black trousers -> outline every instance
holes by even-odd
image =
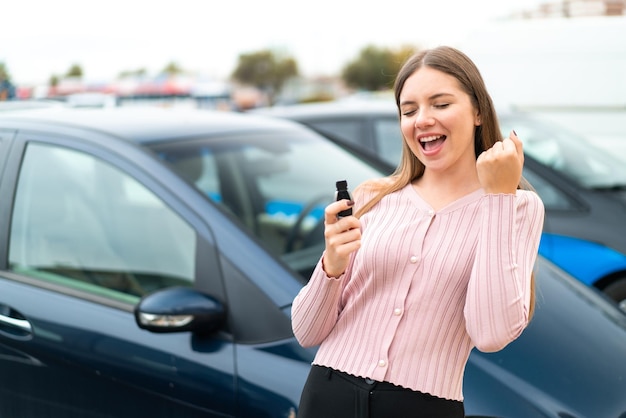
[[[353,376],[329,368],[313,365],[310,372],[302,393],[297,418],[455,418],[464,418],[464,406],[462,402],[440,398],[431,395],[397,386],[387,382],[378,382]]]

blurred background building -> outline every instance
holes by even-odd
[[[624,15],[626,8],[626,0],[563,0],[556,2],[550,2],[542,3],[537,9],[521,11],[513,15],[512,17],[532,19],[533,18],[575,17],[594,16],[617,16]]]

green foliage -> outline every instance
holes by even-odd
[[[83,74],[83,71],[81,66],[77,64],[73,64],[70,68],[66,74],[66,77],[82,78]]]
[[[362,49],[358,57],[354,60],[350,62],[343,68],[341,76],[345,84],[349,87],[361,90],[372,91],[391,89],[397,73],[400,68],[406,59],[414,52],[415,48],[409,46],[405,46],[395,50],[370,45]]]
[[[183,70],[178,64],[172,61],[173,62],[168,63],[165,67],[161,72],[161,73],[171,75],[175,75],[180,74],[184,71]]]
[[[4,80],[9,81],[10,81],[11,77],[9,73],[8,69],[4,62],[0,62],[0,81]]]
[[[296,61],[291,57],[277,57],[271,50],[263,50],[261,51],[240,55],[238,65],[231,75],[231,78],[241,83],[256,87],[269,95],[271,102],[276,94],[280,92],[286,81],[293,77],[298,75],[298,67]]]

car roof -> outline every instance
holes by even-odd
[[[286,120],[226,111],[136,106],[138,107],[119,107],[102,109],[46,108],[27,110],[19,110],[0,113],[0,128],[4,127],[13,128],[34,127],[39,124],[63,126],[98,131],[139,143],[155,142],[176,137],[192,137],[198,135],[229,134],[262,130],[270,131],[280,129],[307,129],[296,123]]]
[[[286,105],[277,105],[270,107],[259,108],[250,110],[249,113],[264,114],[289,118],[310,117],[337,115],[345,116],[347,114],[361,115],[366,114],[380,114],[398,116],[398,110],[393,97],[383,97],[377,98],[348,98],[323,102],[301,103]],[[530,117],[529,113],[521,110],[515,110],[507,106],[498,106],[496,110],[498,117],[503,116]]]
[[[26,99],[24,100],[18,100],[0,101],[0,112],[6,112],[10,111],[12,112],[20,110],[34,109],[54,107],[62,107],[66,105],[63,102],[55,100],[45,99]]]
[[[325,102],[305,103],[290,105],[273,106],[273,107],[255,109],[251,113],[256,113],[295,119],[304,118],[312,118],[320,116],[344,116],[352,114],[360,116],[364,114],[380,114],[397,116],[397,109],[392,97],[388,100],[380,99],[348,99]]]

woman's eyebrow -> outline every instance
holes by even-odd
[[[442,92],[443,93],[438,93],[434,94],[429,97],[430,100],[436,99],[447,96],[454,97],[454,94],[450,93]]]
[[[438,99],[444,97],[454,97],[453,93],[442,92],[440,93],[436,93],[428,97],[429,100],[433,100]],[[411,105],[413,105],[417,102],[413,100],[406,100],[401,102],[400,101],[400,106]]]

